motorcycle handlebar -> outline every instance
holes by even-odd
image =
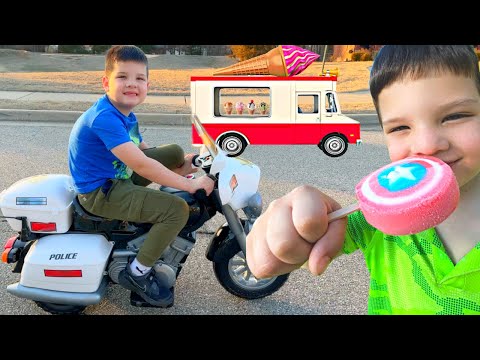
[[[199,157],[199,155],[197,154],[192,157],[192,165],[196,167],[200,167],[202,165],[200,161],[197,161]]]
[[[212,164],[207,164],[203,161],[206,161],[200,157],[202,155],[197,154],[192,157],[192,165],[196,167],[200,167],[207,173],[209,173],[211,165]]]
[[[208,198],[206,191],[203,189],[198,189],[193,195],[195,199],[196,199],[201,202],[206,202]]]
[[[197,200],[205,202],[208,198],[206,191],[202,188],[203,189],[197,189],[195,193],[193,195]],[[214,176],[210,174],[208,174],[204,175],[210,178],[215,182],[217,181],[217,178]]]

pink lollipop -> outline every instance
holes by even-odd
[[[355,188],[357,198],[359,203],[346,208],[340,209],[329,214],[329,222],[347,215],[360,209],[368,222],[373,226],[387,234],[394,235],[404,235],[417,233],[435,226],[442,222],[456,209],[459,199],[459,188],[453,172],[447,164],[436,158],[428,156],[415,156],[396,161],[375,171],[361,180]]]

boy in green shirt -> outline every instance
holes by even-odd
[[[247,237],[247,262],[254,275],[260,278],[282,274],[298,269],[306,260],[312,274],[322,274],[333,258],[343,253],[350,253],[359,249],[363,252],[370,275],[368,314],[480,314],[480,223],[476,220],[480,214],[480,76],[477,57],[471,45],[385,45],[378,54],[371,69],[370,90],[385,136],[390,158],[393,162],[416,154],[434,156],[449,164],[455,174],[461,193],[458,207],[448,219],[435,227],[413,235],[393,236],[385,234],[367,223],[360,211],[328,224],[327,214],[342,207],[334,200],[311,186],[302,186],[274,201],[257,221]]]

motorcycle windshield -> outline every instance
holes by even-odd
[[[205,129],[201,123],[197,115],[193,115],[192,118],[192,123],[194,126],[197,132],[203,143],[207,148],[212,156],[213,157],[217,156],[218,155],[218,151],[215,143],[208,133],[207,133]]]

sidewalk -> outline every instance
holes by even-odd
[[[60,102],[94,102],[104,94],[67,93],[41,92],[6,91],[0,91],[0,99],[5,100],[29,101],[36,102],[45,101]],[[148,104],[182,104],[189,103],[189,96],[162,96],[148,95],[145,101]]]
[[[39,92],[7,91],[0,91],[0,99],[5,100],[9,100],[39,102],[45,101],[58,102],[89,102],[93,103],[103,94],[67,93]],[[83,113],[79,111],[39,110],[32,110],[10,109],[0,109],[0,121],[42,121],[73,122]],[[191,123],[190,114],[145,113],[135,113],[141,123],[148,124],[181,125],[187,125]],[[166,96],[148,95],[145,101],[146,104],[170,104],[177,105],[190,104],[190,96]],[[352,103],[365,103],[371,101],[370,94],[368,91],[357,91],[359,92],[338,93],[341,104]]]
[[[24,121],[47,122],[74,122],[83,113],[79,111],[43,110],[34,110],[8,109],[0,109],[0,121]],[[0,99],[5,100],[27,101],[36,102],[48,101],[60,103],[65,102],[91,102],[92,104],[102,96],[102,94],[68,93],[38,92],[4,91],[0,91]],[[187,125],[191,124],[190,114],[143,113],[136,113],[138,119],[142,124],[149,125],[155,125],[159,124],[166,125]],[[179,96],[153,96],[149,95],[146,99],[145,103],[154,104],[172,104],[176,105],[189,104],[189,97]]]

